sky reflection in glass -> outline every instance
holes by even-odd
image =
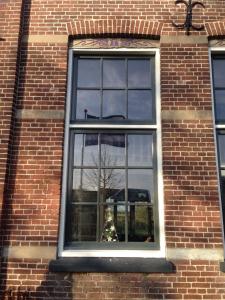
[[[125,88],[126,84],[126,68],[125,59],[104,59],[103,62],[103,88],[108,87],[121,88]]]
[[[125,135],[123,134],[102,134],[101,137],[101,165],[105,167],[125,166]]]
[[[128,166],[150,166],[150,168],[153,164],[152,159],[152,147],[153,139],[152,135],[136,135],[132,134],[131,136],[129,133],[128,138]]]
[[[216,88],[221,87],[225,87],[225,60],[217,59],[213,61],[214,75],[214,87]]]
[[[115,116],[116,115],[121,116],[121,119],[125,119],[126,117],[126,95],[125,91],[117,90],[105,90],[107,91],[103,91],[103,117]]]
[[[147,88],[151,87],[151,78],[150,67],[150,63],[149,59],[139,59],[135,60],[135,59],[130,60],[132,59],[128,60],[128,87],[131,88],[136,88],[138,87]]]
[[[225,165],[225,135],[219,134],[218,136],[219,152],[220,166]]]
[[[90,133],[86,134],[75,134],[74,151],[74,166],[95,166],[97,167],[99,163],[98,154],[98,134]],[[91,140],[91,145],[90,143]]]
[[[221,120],[225,120],[225,90],[216,90],[215,93],[215,99],[216,115],[216,119],[217,121]]]
[[[91,87],[95,88],[100,87],[100,77],[101,79],[100,73],[101,75],[100,66],[100,59],[79,59],[78,62],[78,66],[77,85],[79,87]]]
[[[77,99],[76,118],[79,119],[83,119],[87,118],[87,115],[90,115],[95,117],[99,117],[100,115],[100,102],[101,100],[100,91],[92,90],[78,90],[77,93]],[[86,109],[86,113],[85,115],[85,111]]]
[[[152,118],[152,94],[151,90],[129,90],[128,93],[128,117],[129,119],[142,120],[151,120]]]
[[[96,174],[97,176],[98,174],[98,169],[74,169],[73,172],[73,189],[76,190],[82,188],[84,191],[88,191],[97,192],[98,188],[98,182]],[[96,199],[97,195],[95,192],[95,197]],[[83,202],[85,202],[84,199]]]

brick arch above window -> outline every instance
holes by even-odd
[[[208,37],[224,37],[225,35],[225,20],[219,20],[221,21],[210,22],[205,24],[205,27]]]
[[[129,37],[140,35],[143,36],[152,36],[156,38],[160,37],[163,25],[163,23],[157,21],[135,20],[119,19],[121,20],[110,19],[105,20],[87,20],[71,21],[67,23],[67,29],[68,35],[73,36],[91,36],[96,35],[100,36],[105,35],[121,35]]]

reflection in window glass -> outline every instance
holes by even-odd
[[[73,241],[96,241],[96,235],[97,213],[97,209],[95,205],[72,205],[71,208],[71,217],[70,240]]]
[[[125,200],[125,170],[114,169],[112,168],[110,169],[103,169],[101,170],[100,179],[100,202],[113,203],[124,202]]]
[[[129,206],[128,211],[128,226],[129,230],[128,233],[128,241],[137,242],[154,242],[154,223],[153,218],[152,207],[150,206]]]
[[[73,172],[73,181],[72,194],[72,198],[69,200],[76,203],[79,202],[97,202],[98,182],[98,169],[74,169]]]
[[[108,87],[125,88],[126,82],[126,68],[125,59],[104,59],[103,62],[103,87]]]
[[[98,134],[90,131],[82,133],[74,133],[74,166],[72,172],[72,187],[68,200],[70,204],[69,213],[71,226],[67,236],[70,242],[75,241],[91,241],[114,242],[130,241],[135,242],[154,242],[153,205],[154,192],[153,175],[153,162],[152,158],[153,136],[151,132],[147,133],[128,133],[120,134],[110,132]],[[92,220],[98,220],[92,232],[90,226]],[[87,227],[82,223],[85,217],[90,217],[90,224],[88,220]],[[128,147],[127,152],[125,147],[126,143],[126,136]],[[110,231],[107,229],[111,223]],[[97,206],[93,209],[90,205]],[[80,223],[78,224],[76,219],[77,217]],[[100,146],[98,141],[101,141]]]
[[[100,114],[100,106],[101,100],[100,91],[88,90],[78,90],[77,93],[77,98],[76,115],[76,119],[82,119],[99,118]]]
[[[105,90],[107,91],[103,91],[103,117],[108,119],[109,118],[115,118],[116,115],[118,119],[122,119],[121,120],[126,118],[126,95],[125,91],[115,90]]]
[[[225,90],[216,90],[215,93],[215,106],[216,112],[215,110],[216,116],[216,121],[225,120]]]
[[[142,87],[147,88],[151,87],[151,78],[150,67],[150,63],[149,59],[140,59],[134,60],[136,59],[132,59],[128,60],[128,87],[137,88],[137,87],[140,88]]]
[[[100,238],[101,242],[118,242],[125,241],[125,206],[120,205],[110,206],[112,205],[108,205],[106,206],[101,206],[100,209],[100,228],[101,236]]]
[[[82,149],[84,142],[84,135],[82,134],[75,134],[74,143],[74,165],[77,166],[77,165],[80,166],[82,165],[82,153],[83,149]]]
[[[99,163],[98,154],[98,134],[88,133],[86,134],[75,134],[74,149],[74,166],[95,166],[97,167]]]
[[[150,169],[129,169],[128,172],[128,202],[133,203],[144,203],[144,202],[148,203],[152,203],[153,201],[153,171]]]
[[[101,146],[101,166],[107,167],[124,166],[125,164],[125,134],[101,134],[100,140]]]
[[[100,87],[100,77],[101,79],[100,72],[100,59],[78,59],[78,67],[77,82],[77,86],[78,88],[83,87],[91,87],[95,88]]]
[[[223,134],[219,134],[218,137],[218,142],[219,152],[220,166],[225,165],[225,135]]]
[[[152,166],[152,147],[153,139],[152,135],[133,135],[129,134],[128,137],[128,165],[131,166]]]
[[[215,59],[213,62],[214,80],[214,86],[215,88],[220,87],[225,87],[225,78],[224,74],[225,66],[225,60],[223,59]]]
[[[142,120],[151,120],[152,118],[152,92],[149,90],[129,90],[128,93],[128,117],[129,119]]]

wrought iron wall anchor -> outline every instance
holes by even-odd
[[[192,3],[192,0],[188,0],[188,2],[184,0],[176,0],[175,3],[175,5],[181,4],[185,4],[186,8],[186,19],[184,23],[182,24],[176,24],[173,20],[172,22],[175,27],[182,29],[186,29],[186,34],[189,35],[190,33],[190,29],[192,28],[195,30],[199,31],[203,29],[204,27],[204,25],[193,25],[192,22],[192,12],[193,8],[197,5],[199,5],[204,8],[205,8],[205,5],[202,3],[197,1]]]

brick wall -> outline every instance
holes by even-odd
[[[128,274],[123,273],[117,274],[110,273],[106,274],[89,273],[77,274],[47,274],[48,262],[35,259],[31,260],[26,259],[20,260],[12,259],[7,264],[8,279],[7,280],[8,288],[5,293],[5,300],[10,293],[16,297],[19,295],[26,297],[25,299],[63,299],[68,300],[73,298],[77,300],[90,299],[96,300],[100,299],[188,299],[192,300],[199,299],[224,299],[224,288],[225,280],[224,275],[219,272],[217,263],[206,260],[195,261],[197,260],[176,260],[176,273],[168,275],[158,274],[142,274],[138,273]]]
[[[36,0],[18,1],[2,0],[0,4],[0,44],[1,66],[0,70],[1,84],[0,104],[1,108],[0,136],[1,140],[0,177],[0,190],[5,192],[1,204],[1,238],[2,244],[1,277],[1,289],[2,299],[67,299],[225,299],[225,275],[219,270],[219,261],[223,259],[223,249],[212,112],[210,77],[208,49],[209,45],[208,38],[224,38],[225,3],[219,0],[204,0],[205,10],[197,10],[194,19],[203,20],[206,29],[200,32],[191,32],[191,36],[187,37],[184,31],[173,28],[171,22],[182,9],[175,7],[173,0],[150,1],[136,0],[96,0],[88,1]],[[155,39],[159,39],[161,70],[163,173],[165,206],[165,228],[167,252],[167,258],[173,261],[176,270],[171,274],[67,274],[49,273],[48,268],[49,260],[55,258],[58,236],[62,166],[65,100],[66,94],[68,43],[70,37],[108,37],[147,38],[155,43]]]

